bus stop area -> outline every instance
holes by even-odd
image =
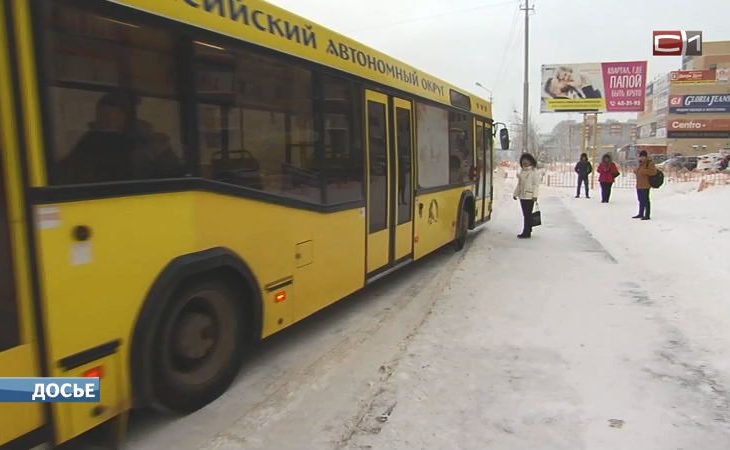
[[[185,417],[134,415],[124,449],[350,449],[475,448],[490,449],[559,448],[726,449],[730,443],[730,305],[727,296],[730,210],[718,205],[730,186],[669,183],[653,193],[654,217],[648,222],[631,220],[637,202],[631,189],[617,189],[610,204],[573,196],[573,189],[543,186],[539,199],[544,222],[529,240],[516,240],[521,218],[518,207],[511,197],[515,173],[510,172],[496,178],[494,220],[472,234],[463,252],[447,248],[395,274],[266,341],[261,352],[249,360],[229,392],[204,409]]]

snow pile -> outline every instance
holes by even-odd
[[[601,204],[599,200],[573,199],[571,190],[546,188],[551,194],[560,197],[562,201],[618,261],[635,272],[637,280],[651,292],[665,299],[658,307],[659,315],[682,331],[704,357],[704,363],[710,362],[724,373],[726,380],[730,381],[730,186],[717,184],[699,192],[695,183],[670,183],[657,190],[652,190],[652,220],[647,222],[631,219],[638,209],[634,190],[615,189],[609,204]],[[543,211],[543,221],[549,221],[550,211]]]

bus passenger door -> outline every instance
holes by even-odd
[[[484,162],[482,172],[484,177],[479,181],[483,183],[483,188],[485,209],[484,214],[484,220],[490,219],[493,208],[493,179],[494,175],[493,160],[493,153],[494,141],[492,133],[492,125],[489,123],[485,123],[483,130],[483,138],[484,142],[483,153]]]
[[[389,193],[391,188],[389,148],[388,105],[388,97],[383,94],[366,90],[367,167],[367,204],[366,208],[367,226],[366,269],[368,274],[388,266],[390,262],[391,229],[390,224],[391,197]]]
[[[21,149],[18,145],[17,124],[13,104],[13,89],[11,81],[7,35],[4,31],[0,36],[0,377],[40,377],[38,349],[38,341],[35,336],[30,290],[27,243],[26,238],[26,221],[24,213],[23,184],[19,159]],[[33,446],[45,437],[40,431],[45,421],[41,403],[0,403],[0,449],[6,444],[15,441],[10,447],[20,444],[20,439]],[[0,8],[0,23],[5,24],[5,8]],[[36,436],[40,440],[33,442]]]
[[[476,164],[476,190],[475,194],[476,200],[476,211],[475,222],[479,223],[483,221],[485,217],[485,173],[485,154],[484,150],[485,146],[484,122],[477,119],[475,123]]]
[[[411,101],[395,98],[393,102],[393,109],[395,153],[394,196],[392,201],[395,206],[393,214],[395,231],[394,262],[396,263],[412,255],[413,251],[413,144],[413,109]]]

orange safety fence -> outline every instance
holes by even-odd
[[[719,184],[730,184],[730,171],[720,171],[714,170],[702,171],[681,169],[679,170],[663,170],[665,177],[665,183],[680,183],[693,182],[698,183],[702,182],[708,185]],[[546,167],[545,177],[543,181],[546,185],[554,187],[576,188],[578,179],[577,175],[574,171],[574,163],[557,163],[544,166]],[[614,188],[635,188],[636,184],[636,177],[633,171],[635,167],[625,165],[617,164],[619,166],[620,176],[614,181]],[[592,188],[598,188],[598,174],[594,172],[589,178],[589,182]]]

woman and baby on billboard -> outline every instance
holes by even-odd
[[[622,62],[546,65],[542,65],[541,102],[541,112],[630,112],[643,111],[646,85],[646,61],[636,61],[632,62]]]

